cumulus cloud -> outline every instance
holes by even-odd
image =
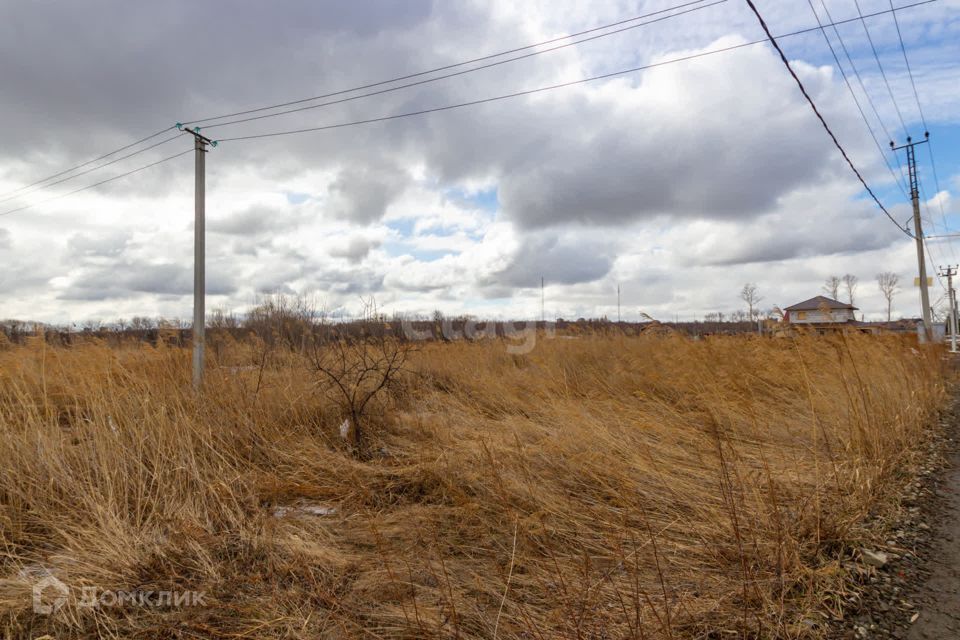
[[[330,251],[330,255],[336,257],[344,258],[353,264],[357,264],[361,262],[369,255],[370,251],[380,245],[380,241],[370,239],[360,236],[352,236],[346,243],[333,247]]]
[[[122,255],[128,246],[133,234],[126,232],[108,232],[97,234],[81,233],[72,235],[67,242],[68,257],[75,259],[80,258],[112,258]]]
[[[611,293],[620,281],[632,304],[649,313],[690,313],[733,304],[742,281],[757,281],[771,299],[802,297],[831,269],[860,273],[865,283],[874,262],[908,275],[911,245],[862,196],[857,185],[772,50],[758,46],[565,89],[420,117],[294,136],[221,144],[207,155],[208,288],[219,304],[242,309],[263,292],[314,293],[338,309],[372,293],[392,310],[479,309],[491,314],[539,315],[538,279],[546,277],[552,311],[566,315],[610,314]],[[0,99],[8,134],[0,151],[0,194],[180,121],[343,89],[506,49],[664,6],[655,2],[627,12],[622,2],[449,2],[378,0],[362,4],[294,0],[281,11],[218,0],[198,4],[180,0],[155,5],[96,0],[81,7],[9,2],[0,6],[0,25],[30,24],[30,29],[6,28],[0,52],[6,62]],[[4,219],[0,243],[8,267],[0,272],[6,314],[61,320],[101,313],[190,315],[193,185],[190,154],[147,171]],[[758,36],[751,12],[716,6],[625,34],[441,82],[254,122],[206,129],[215,138],[366,119],[529,89],[739,43]],[[784,39],[798,72],[860,169],[889,202],[893,186],[820,37]],[[960,22],[939,4],[899,14],[931,118],[951,127],[956,119]],[[808,26],[812,16],[789,3],[766,3],[762,11],[778,33]],[[105,178],[191,147],[188,135],[112,168]],[[941,167],[946,190],[930,203],[953,217],[956,167]],[[890,25],[877,20],[878,41],[896,43]],[[854,53],[867,45],[850,36]],[[908,81],[891,68],[892,82]],[[879,105],[887,123],[896,116]]]
[[[381,166],[364,166],[343,168],[328,188],[328,206],[330,214],[341,219],[346,219],[359,224],[367,224],[377,221],[383,217],[387,208],[405,189],[409,180],[407,173],[393,166],[383,165]]]
[[[229,235],[252,236],[269,231],[275,228],[277,224],[277,216],[275,211],[263,206],[256,205],[223,218],[210,219],[207,223],[207,231]]]
[[[59,297],[65,300],[81,300],[88,301],[121,298],[137,294],[154,294],[162,296],[180,296],[191,295],[193,290],[193,280],[192,269],[180,265],[167,263],[151,264],[132,262],[123,262],[106,268],[98,267],[87,268],[74,278],[71,284]],[[207,281],[207,295],[224,295],[232,293],[237,289],[228,278],[220,277],[210,277]]]
[[[540,285],[541,277],[553,284],[576,284],[595,281],[605,276],[612,267],[614,253],[609,243],[579,241],[573,238],[561,238],[548,236],[526,237],[523,244],[503,269],[490,275],[486,281],[499,287],[535,287]]]

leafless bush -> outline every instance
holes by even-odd
[[[333,328],[329,334],[311,340],[310,361],[314,370],[320,377],[320,385],[340,408],[346,420],[342,434],[348,441],[358,458],[366,458],[365,419],[372,402],[396,384],[410,354],[414,349],[413,345],[393,335],[388,325],[377,312],[375,301],[364,301],[363,323],[360,332],[353,325],[348,332]]]
[[[252,309],[247,315],[243,324],[244,328],[254,333],[272,348],[281,345],[287,346],[292,350],[303,350],[307,342],[314,334],[317,323],[323,320],[324,314],[318,311],[313,301],[304,296],[288,296],[277,294],[269,296],[260,304]]]

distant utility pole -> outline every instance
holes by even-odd
[[[545,324],[545,302],[544,285],[545,281],[543,275],[541,278],[541,322]]]
[[[929,142],[929,132],[925,132],[925,140],[913,143],[911,137],[907,137],[906,144],[898,147],[891,140],[890,145],[892,150],[906,149],[907,155],[910,186],[910,192],[913,208],[914,234],[917,250],[919,273],[923,324],[927,340],[933,340],[931,314],[927,284],[926,265],[920,211],[918,181],[914,146]]]
[[[619,282],[617,288],[617,311],[618,309],[617,320],[618,324],[622,323],[621,322],[621,290]]]
[[[957,353],[957,336],[958,330],[956,308],[956,293],[952,283],[952,279],[957,273],[957,265],[953,266],[941,267],[940,274],[946,276],[948,283],[948,302],[950,306],[949,321],[949,327],[951,342],[950,352]]]
[[[182,128],[193,135],[195,140],[195,211],[194,240],[194,301],[192,334],[193,356],[193,387],[199,390],[203,385],[205,350],[205,155],[207,151],[207,145],[216,145],[213,141],[199,133],[199,127],[192,129],[186,127]]]

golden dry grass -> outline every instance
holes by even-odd
[[[541,341],[529,355],[509,355],[501,342],[428,344],[415,354],[401,384],[375,408],[370,460],[356,460],[338,437],[339,411],[317,387],[320,380],[297,353],[272,352],[262,372],[255,365],[263,354],[258,342],[220,344],[201,397],[189,388],[189,352],[134,344],[114,349],[95,342],[55,349],[40,342],[0,348],[0,633],[9,637],[271,638],[689,638],[817,636],[819,627],[800,621],[843,586],[838,557],[912,452],[945,398],[937,351],[918,350],[902,339],[853,335],[774,340],[732,337],[693,341],[678,337],[587,337]],[[74,597],[52,616],[33,613],[30,593],[39,571],[50,571],[79,594],[83,587],[125,591],[202,590],[202,606],[81,608]],[[277,517],[277,506],[335,506],[335,514],[316,515],[292,509]]]

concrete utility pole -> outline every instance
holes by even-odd
[[[918,181],[914,146],[928,142],[929,138],[929,132],[925,132],[925,140],[913,143],[911,137],[907,137],[906,144],[898,147],[894,146],[894,141],[889,142],[892,150],[906,149],[908,162],[908,169],[910,185],[910,192],[913,208],[914,234],[917,249],[920,284],[922,315],[925,334],[928,341],[933,337],[930,305],[927,284],[926,265],[924,251],[923,234],[920,213]]]
[[[205,156],[208,145],[215,143],[199,133],[199,128],[183,128],[195,137],[195,213],[194,244],[194,298],[192,336],[193,354],[193,387],[198,390],[202,387],[204,374],[205,348]]]
[[[956,293],[952,283],[952,279],[957,273],[958,266],[941,267],[941,275],[946,276],[948,283],[948,302],[950,306],[949,321],[950,340],[951,346],[950,350],[953,354],[957,352],[957,336],[958,330],[956,308]]]

